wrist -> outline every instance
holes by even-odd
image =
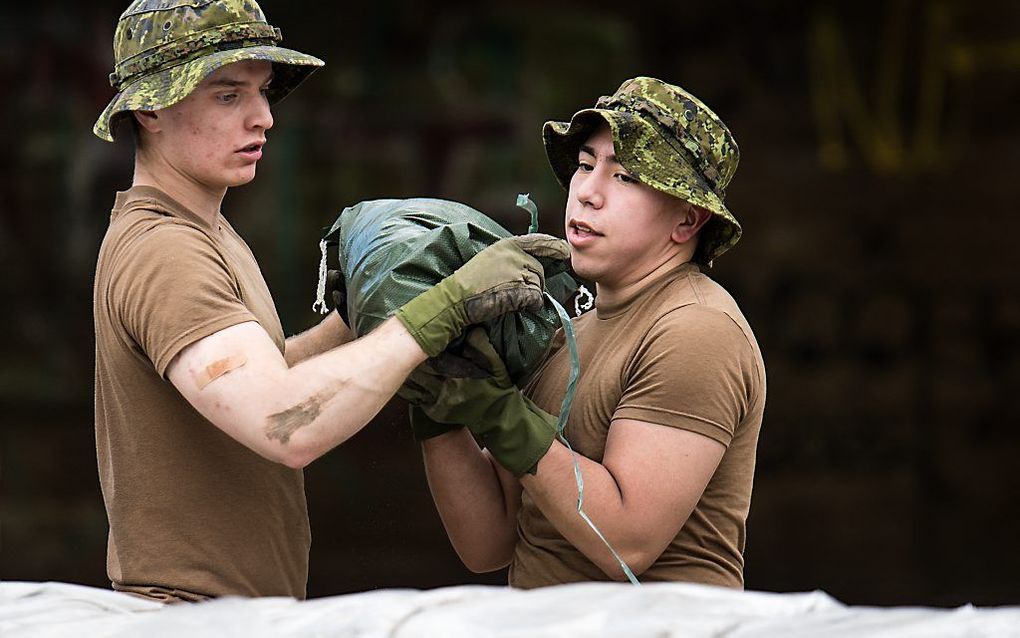
[[[473,426],[469,424],[469,428],[502,466],[517,477],[534,473],[539,462],[548,451],[556,436],[558,418],[540,409],[514,387],[499,401],[494,402],[493,418],[485,420],[486,426]]]
[[[459,334],[466,322],[459,300],[456,296],[456,281],[448,278],[408,302],[396,311],[396,316],[408,334],[428,357],[435,357],[444,350],[450,342]]]
[[[371,334],[376,334],[390,343],[395,352],[406,353],[407,361],[411,370],[427,360],[429,356],[407,326],[397,316],[397,321],[390,320],[385,322]]]

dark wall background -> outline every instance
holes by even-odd
[[[517,192],[531,192],[543,212],[542,229],[559,234],[564,198],[545,162],[538,131],[545,118],[565,118],[635,74],[655,75],[684,86],[713,106],[735,132],[744,156],[727,201],[745,226],[745,238],[710,273],[735,294],[759,336],[770,378],[746,555],[748,588],[785,591],[821,588],[850,603],[958,605],[1020,603],[1017,458],[1020,454],[1020,297],[1015,243],[1020,195],[1020,4],[937,1],[629,3],[524,1],[497,6],[400,2],[290,3],[266,0],[262,5],[289,45],[324,57],[328,64],[280,106],[257,181],[229,194],[224,209],[258,255],[289,334],[312,326],[318,236],[343,206],[374,197],[440,196],[467,202],[522,233],[527,220],[512,207]],[[131,145],[104,143],[91,135],[92,123],[109,98],[112,29],[125,2],[40,2],[0,8],[0,82],[3,86],[0,165],[0,463],[0,578],[105,584],[105,520],[96,472],[92,420],[93,346],[90,293],[94,263],[115,191],[130,185]],[[314,539],[309,594],[319,596],[374,588],[504,582],[504,574],[474,576],[458,565],[433,508],[401,405],[395,401],[363,432],[307,469]]]

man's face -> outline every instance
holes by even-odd
[[[608,125],[604,124],[581,145],[578,158],[579,165],[570,182],[565,219],[566,237],[571,247],[571,263],[575,272],[582,277],[608,287],[621,287],[639,280],[675,255],[678,247],[673,231],[683,221],[686,204],[682,201],[636,181],[616,159],[611,132]]]
[[[272,78],[272,64],[262,60],[248,60],[227,65],[213,72],[187,97],[170,107],[156,111],[160,133],[151,136],[152,149],[176,171],[208,188],[221,189],[248,183],[253,179],[266,139],[266,132],[274,124],[265,92]]]

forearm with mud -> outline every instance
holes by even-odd
[[[467,429],[462,428],[422,441],[422,447],[426,475],[437,509],[454,549],[466,567],[476,573],[493,571],[506,566],[512,558],[517,537],[516,530],[517,513],[520,506],[521,487],[519,481],[495,462],[489,454],[480,449]]]

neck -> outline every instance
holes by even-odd
[[[225,187],[219,188],[211,187],[184,173],[157,157],[150,157],[140,151],[136,155],[132,186],[148,186],[158,188],[212,225],[215,223],[226,191]]]
[[[684,253],[678,253],[653,268],[637,279],[631,279],[621,283],[607,282],[595,282],[596,292],[600,301],[610,306],[614,306],[624,303],[638,293],[645,289],[648,284],[673,271],[682,265],[691,261],[691,255]]]
[[[691,255],[686,250],[668,258],[655,267],[636,278],[621,282],[606,282],[600,281],[596,282],[597,295],[599,299],[607,305],[614,306],[624,303],[635,296],[651,282],[691,261]]]

